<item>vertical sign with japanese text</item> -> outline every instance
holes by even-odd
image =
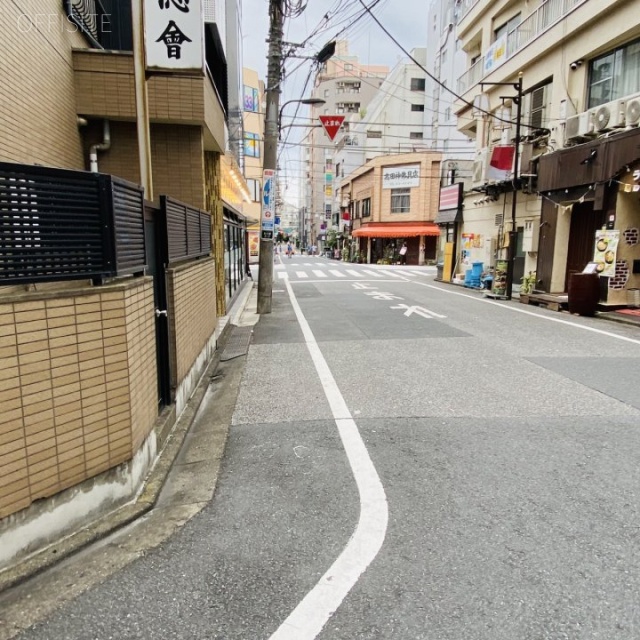
[[[204,17],[202,0],[144,0],[144,18],[146,67],[153,69],[204,70]]]
[[[261,239],[266,240],[273,240],[274,234],[275,210],[275,170],[264,169],[263,174],[262,205],[261,226]]]

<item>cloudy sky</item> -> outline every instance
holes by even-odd
[[[306,7],[299,17],[285,19],[285,41],[295,43],[306,43],[304,49],[296,51],[301,55],[314,55],[328,42],[336,38],[349,40],[350,54],[358,56],[361,63],[388,65],[390,69],[405,55],[366,12],[359,0],[308,0]],[[425,46],[429,0],[363,0],[368,5],[374,5],[372,12],[408,51],[415,47]],[[268,13],[269,0],[243,0],[243,46],[244,66],[255,69],[266,82],[269,18]],[[287,74],[280,102],[309,96],[309,90],[304,91],[304,84],[309,72],[311,63],[292,58],[286,64]],[[287,200],[291,200],[297,191],[296,175],[302,172],[299,157],[294,148],[288,148],[284,154],[289,173],[292,179],[289,185]],[[295,142],[297,130],[288,139]],[[301,111],[299,116],[307,116],[306,112]]]

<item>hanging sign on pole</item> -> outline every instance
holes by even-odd
[[[261,226],[261,239],[266,240],[273,240],[275,215],[274,207],[275,201],[275,170],[264,169],[263,174],[262,205]]]
[[[344,121],[345,117],[344,115],[320,115],[319,118],[322,125],[324,129],[331,141],[333,141],[338,131],[342,125]]]

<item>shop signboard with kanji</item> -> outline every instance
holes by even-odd
[[[418,187],[420,183],[420,164],[409,165],[387,166],[382,168],[382,189],[403,188],[408,188]]]
[[[144,21],[146,64],[149,69],[188,70],[204,70],[204,23],[203,0],[146,0],[144,4]]]

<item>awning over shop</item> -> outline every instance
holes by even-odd
[[[353,231],[353,237],[393,237],[398,238],[424,236],[438,236],[440,233],[439,229],[434,223],[428,222],[422,223],[371,223]]]

